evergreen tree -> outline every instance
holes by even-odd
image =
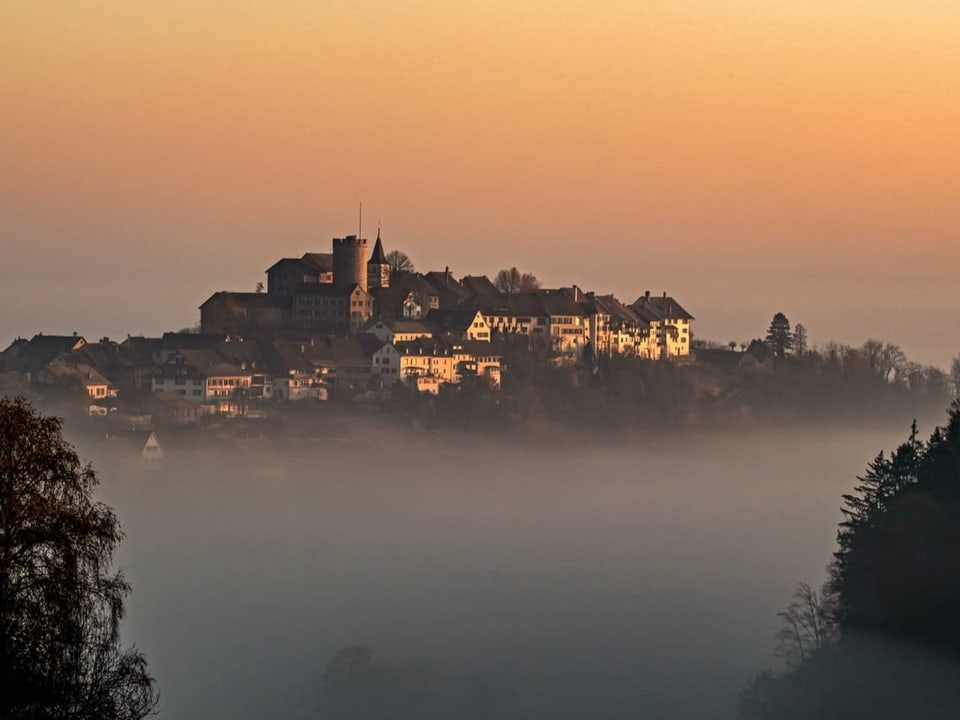
[[[766,336],[765,341],[775,358],[780,359],[784,358],[793,347],[793,337],[789,320],[783,313],[779,312],[774,315]]]

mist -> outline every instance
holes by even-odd
[[[833,548],[840,499],[875,452],[902,437],[903,431],[784,431],[741,434],[655,435],[628,446],[576,442],[536,451],[477,437],[456,443],[431,437],[353,437],[285,449],[240,451],[216,448],[169,454],[160,467],[145,469],[91,452],[103,482],[101,497],[116,508],[127,534],[118,561],[133,586],[124,635],[146,653],[161,690],[162,718],[319,718],[323,672],[340,649],[366,644],[377,662],[418,669],[447,683],[485,676],[510,689],[507,716],[541,718],[731,718],[744,680],[769,663],[777,616],[800,579],[818,586]]]

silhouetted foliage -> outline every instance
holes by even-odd
[[[953,394],[955,399],[960,399],[960,355],[957,355],[952,359],[950,371],[951,391]]]
[[[793,337],[794,352],[797,357],[801,357],[805,355],[809,349],[808,344],[808,333],[806,328],[802,323],[798,323],[794,326]]]
[[[776,359],[783,359],[793,347],[793,337],[790,327],[790,322],[783,313],[779,312],[774,315],[766,336],[765,341]]]
[[[787,642],[789,672],[779,675],[767,672],[757,675],[741,692],[737,715],[745,720],[789,720],[793,718],[916,718],[960,716],[960,558],[960,401],[951,405],[947,425],[936,428],[927,441],[920,441],[915,423],[907,440],[891,454],[878,453],[850,494],[843,495],[843,518],[838,531],[838,548],[829,569],[826,603],[802,585],[796,599],[781,617],[786,620],[778,640]],[[814,639],[811,620],[820,617],[840,634],[831,652],[807,651]]]
[[[157,702],[144,657],[138,651],[121,649],[119,631],[129,586],[119,573],[111,574],[111,558],[123,535],[112,509],[92,498],[97,479],[90,466],[83,467],[74,449],[62,439],[60,419],[38,415],[23,399],[0,398],[0,719],[44,719],[135,720],[149,715]]]
[[[777,614],[783,622],[777,636],[776,654],[783,659],[789,667],[796,667],[809,660],[821,652],[835,645],[837,638],[836,616],[831,597],[827,594],[820,594],[806,583],[799,583],[793,599],[787,609]]]
[[[522,273],[515,267],[500,270],[496,276],[493,282],[496,288],[502,292],[509,293],[527,292],[534,291],[540,288],[541,284],[535,275],[531,273]]]
[[[385,254],[387,263],[390,269],[391,278],[403,273],[411,273],[415,271],[414,264],[407,254],[399,250],[391,250]]]

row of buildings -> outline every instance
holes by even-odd
[[[252,337],[298,337],[317,332],[347,335],[366,332],[373,321],[426,320],[442,324],[445,318],[474,314],[489,334],[474,333],[473,339],[489,341],[505,335],[543,336],[557,354],[583,361],[585,356],[630,355],[646,359],[676,358],[690,355],[692,315],[666,293],[656,296],[647,291],[628,306],[613,296],[582,291],[578,286],[510,293],[500,291],[486,276],[454,277],[449,270],[421,273],[391,270],[379,232],[370,257],[366,257],[367,240],[352,236],[332,240],[332,253],[307,253],[299,258],[283,258],[267,269],[266,292],[216,292],[200,306],[202,332]]]
[[[37,336],[16,340],[0,354],[0,371],[6,379],[44,388],[70,388],[89,401],[90,414],[109,414],[120,398],[146,398],[156,411],[176,422],[192,422],[205,413],[242,414],[258,412],[264,403],[328,398],[330,392],[347,391],[358,397],[403,383],[422,392],[438,393],[440,386],[475,381],[493,389],[500,387],[505,346],[518,338],[547,351],[555,363],[597,363],[601,357],[630,356],[653,361],[690,356],[692,316],[672,297],[645,292],[629,305],[612,296],[583,291],[577,286],[504,293],[485,276],[454,277],[449,269],[419,274],[391,268],[378,233],[371,256],[366,256],[367,241],[353,236],[333,240],[331,253],[307,253],[299,258],[283,258],[267,269],[266,292],[217,292],[201,305],[200,333],[168,333],[158,338],[130,337],[119,343],[105,338],[90,344],[81,336]]]
[[[336,390],[357,398],[368,392],[389,389],[399,380],[421,391],[437,393],[441,384],[458,384],[469,378],[491,388],[499,388],[502,356],[489,341],[478,341],[465,332],[441,331],[422,322],[401,320],[375,323],[369,332],[345,336],[317,335],[300,340],[257,338],[247,339],[226,334],[165,333],[161,338],[130,337],[119,343],[106,338],[90,343],[81,336],[37,335],[30,339],[17,339],[0,354],[0,375],[8,386],[28,387],[86,399],[90,415],[107,415],[120,406],[134,404],[180,423],[191,422],[206,414],[254,414],[266,401],[285,402],[312,398],[325,401]]]

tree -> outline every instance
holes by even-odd
[[[793,337],[793,343],[794,351],[797,357],[803,357],[808,351],[808,334],[804,324],[798,323],[794,326]]]
[[[957,355],[952,361],[950,375],[954,393],[956,398],[960,399],[960,355]]]
[[[263,293],[264,289],[265,289],[264,284],[262,281],[258,281],[255,286],[255,294],[259,294]]]
[[[413,273],[415,268],[413,263],[407,254],[399,250],[392,250],[386,254],[386,260],[389,267],[391,277],[395,277],[401,273]]]
[[[765,341],[776,359],[783,359],[793,347],[793,338],[789,321],[783,313],[779,312],[774,315],[766,336]]]
[[[797,667],[822,651],[835,645],[838,635],[833,605],[828,595],[822,595],[805,583],[800,583],[795,592],[794,599],[786,609],[778,614],[782,624],[777,636],[776,654],[783,659],[789,667]]]
[[[503,269],[499,271],[494,281],[495,287],[502,292],[509,293],[530,292],[539,289],[541,285],[537,277],[531,273],[522,273],[515,267],[507,269]]]
[[[112,509],[92,499],[97,478],[90,466],[83,466],[76,452],[61,436],[61,420],[40,415],[23,399],[0,398],[0,689],[0,719],[25,719],[138,720],[152,713],[157,697],[143,655],[134,649],[121,649],[119,630],[124,611],[123,602],[130,588],[120,573],[111,573],[111,558],[123,535]]]

